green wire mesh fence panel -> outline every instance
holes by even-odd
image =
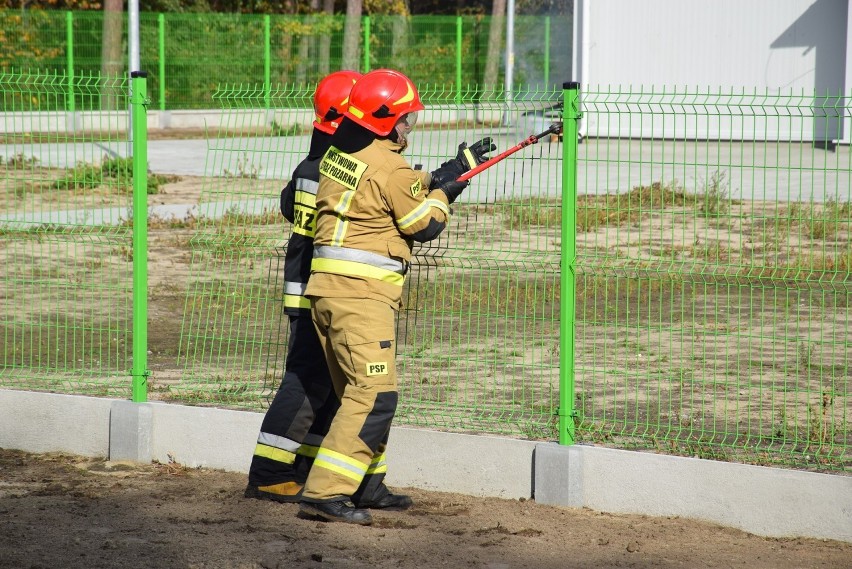
[[[313,88],[274,88],[269,96],[270,110],[262,110],[268,98],[263,87],[222,87],[213,96],[222,109],[221,137],[209,138],[198,222],[190,242],[191,258],[188,282],[173,284],[186,289],[186,301],[180,337],[180,363],[183,373],[179,381],[155,385],[154,391],[166,391],[161,397],[193,402],[257,408],[281,379],[286,343],[287,322],[283,315],[283,255],[287,237],[279,207],[280,191],[307,150],[313,117],[312,102]]]
[[[701,90],[646,90],[599,88],[582,92],[584,142],[580,146],[578,172],[577,246],[576,405],[581,414],[577,432],[581,439],[707,458],[835,470],[849,470],[850,406],[852,295],[852,197],[849,147],[832,143],[850,114],[849,98]]]
[[[264,77],[264,25],[262,16],[234,14],[167,14],[165,20],[166,99],[168,108],[217,108],[211,96],[220,84],[261,84]]]
[[[559,376],[558,333],[561,165],[562,145],[553,137],[513,155],[475,177],[453,208],[454,212],[446,231],[437,240],[416,247],[398,327],[400,393],[397,423],[455,430],[502,433],[537,438],[554,438]],[[460,94],[423,87],[421,93],[427,108],[411,138],[408,160],[431,171],[456,153],[459,142],[471,143],[490,135],[501,152],[541,129],[544,109],[553,106],[562,92],[544,91],[508,112],[500,105],[472,104],[476,92]]]
[[[0,276],[4,293],[0,296],[0,343],[3,347],[0,386],[125,397],[129,393],[132,245],[128,220],[132,181],[132,159],[127,156],[126,115],[107,113],[68,113],[45,109],[63,108],[68,94],[68,78],[61,75],[0,73],[0,138],[0,263],[4,268]],[[122,80],[105,81],[96,76],[76,78],[73,88],[81,100],[90,104],[105,95],[127,99],[126,83]]]
[[[265,47],[264,15],[208,13],[163,13],[163,34],[160,42],[159,13],[143,12],[139,16],[141,69],[149,71],[148,93],[153,101],[160,101],[162,88],[166,109],[191,109],[216,108],[210,96],[220,84],[262,84],[265,78]],[[462,88],[483,83],[489,59],[493,59],[497,75],[489,79],[485,94],[493,93],[496,85],[503,85],[505,74],[505,17],[498,22],[499,42],[490,45],[491,17],[463,16],[460,55],[456,35],[456,16],[371,16],[370,68],[389,67],[404,70],[417,84],[457,85],[457,63],[461,65]],[[69,53],[67,11],[43,10],[0,10],[0,70],[43,70],[71,75],[100,73],[104,78],[128,73],[126,18],[119,14],[111,26],[105,26],[103,11],[75,11],[71,14],[73,53]],[[341,67],[345,15],[270,15],[270,84],[310,84]],[[514,83],[522,88],[558,85],[571,74],[571,15],[555,16],[518,16],[515,20],[515,64]],[[360,53],[364,54],[363,28],[358,38]],[[158,74],[163,50],[164,78]]]
[[[312,16],[277,16],[271,18],[271,84],[313,85],[330,72],[341,69],[342,51],[342,32],[345,20],[345,16],[314,15]],[[263,79],[263,74],[252,79],[255,83]]]
[[[395,16],[371,16],[371,35],[370,39],[371,69],[384,68],[400,69],[417,84],[433,84],[453,86],[456,81],[456,67],[457,51],[456,24],[457,18],[452,16],[413,17]]]

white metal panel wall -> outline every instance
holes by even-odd
[[[658,91],[715,95],[763,95],[762,104],[789,105],[788,96],[797,102],[802,100],[801,117],[772,119],[773,108],[749,110],[746,98],[734,98],[741,106],[731,111],[734,116],[714,120],[709,114],[701,120],[600,121],[594,112],[587,114],[583,133],[592,136],[642,136],[836,140],[842,138],[842,108],[845,102],[837,96],[851,89],[847,60],[848,0],[583,0],[578,3],[576,35],[577,64],[584,91]],[[743,121],[742,113],[759,120]],[[815,92],[832,97],[813,97]]]

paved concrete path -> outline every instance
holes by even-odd
[[[842,202],[852,200],[852,163],[849,146],[839,146],[832,151],[818,149],[807,143],[652,141],[613,139],[588,139],[579,144],[577,187],[579,194],[598,194],[630,191],[635,186],[677,180],[690,192],[702,192],[714,172],[725,173],[730,198],[777,201],[823,201],[831,198]],[[193,140],[149,140],[148,161],[151,172],[197,176],[252,176],[262,179],[287,179],[307,148],[309,136],[291,137],[257,137]],[[530,195],[555,197],[561,194],[562,178],[561,169],[562,143],[544,141],[524,149],[478,176],[462,197],[466,201],[489,203],[506,198]],[[426,131],[415,133],[406,155],[411,163],[422,163],[426,169],[434,169],[454,153],[459,141],[472,142],[487,134],[493,137],[500,151],[513,146],[528,135],[507,129],[487,132],[482,130]],[[101,143],[0,145],[0,156],[7,159],[19,154],[37,158],[42,166],[69,168],[80,162],[100,162],[106,156],[128,156],[130,146],[125,142]]]

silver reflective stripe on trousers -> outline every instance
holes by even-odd
[[[316,246],[314,249],[314,258],[356,262],[404,275],[407,271],[407,265],[401,262],[378,254],[370,252],[352,248],[332,246]]]
[[[298,282],[294,281],[286,281],[284,287],[284,294],[289,295],[304,296],[304,293],[307,286],[307,283]]]
[[[268,433],[260,432],[257,442],[264,445],[295,453],[300,446],[300,444],[290,439],[280,436]]]

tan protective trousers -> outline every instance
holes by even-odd
[[[304,487],[303,500],[316,502],[343,499],[353,496],[366,477],[385,478],[384,448],[398,400],[395,364],[395,310],[381,300],[314,297],[312,301],[312,316],[325,354],[333,384],[341,405],[319,450]]]

